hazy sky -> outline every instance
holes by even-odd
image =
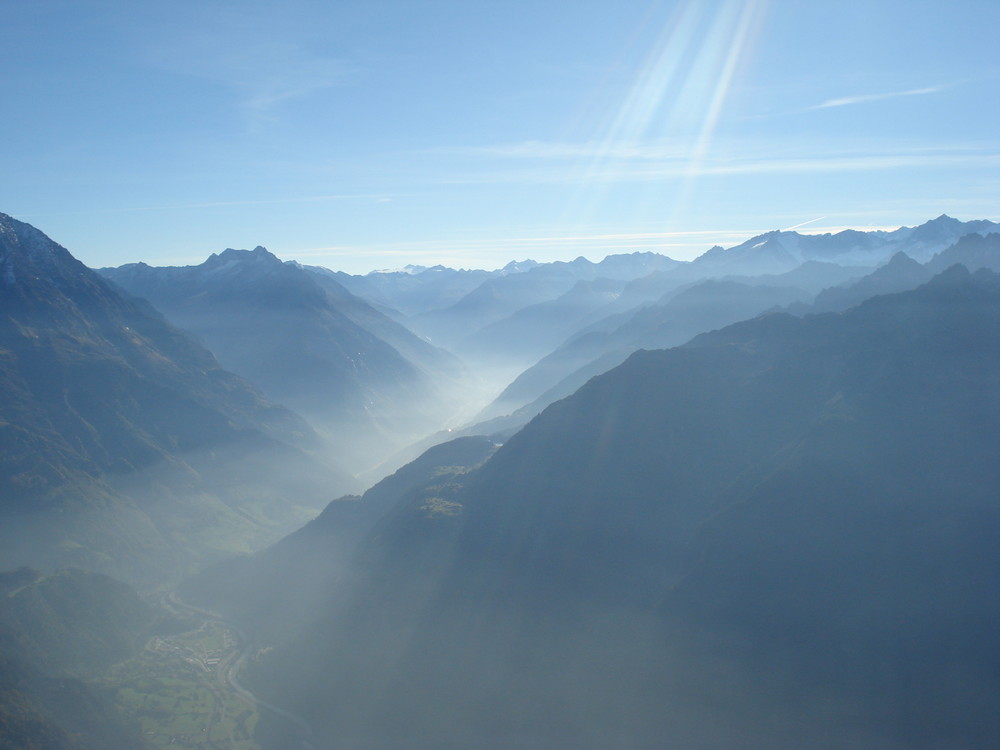
[[[729,246],[768,229],[891,226],[920,223],[944,212],[960,218],[1000,218],[1000,1],[761,0],[595,1],[585,0],[285,0],[279,2],[11,0],[1,21],[0,210],[39,227],[89,265],[196,263],[227,247],[266,246],[280,256],[355,272],[419,262],[493,268],[513,258],[560,259],[650,249],[689,259],[716,243]]]

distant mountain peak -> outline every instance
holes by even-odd
[[[0,213],[0,259],[5,258],[15,253],[30,261],[50,263],[60,261],[68,262],[73,258],[66,250],[52,240],[41,231],[29,224],[19,221],[8,215]]]
[[[202,264],[205,268],[215,271],[222,271],[226,269],[245,269],[249,268],[270,269],[279,268],[285,265],[279,258],[262,246],[258,246],[251,250],[228,248],[221,253],[213,254]]]
[[[404,267],[376,269],[368,272],[367,276],[373,276],[393,274],[402,275],[417,275],[427,270],[434,270],[442,266],[436,266],[430,269],[421,265],[409,264]]]
[[[228,248],[221,253],[217,254],[213,254],[210,258],[216,257],[225,260],[277,261],[279,259],[263,246],[257,246],[252,250],[238,249]]]
[[[959,230],[962,226],[962,222],[945,214],[943,214],[938,217],[914,228],[911,240],[922,241],[928,241],[933,240],[952,232]]]
[[[99,298],[106,293],[101,282],[97,282],[88,269],[64,248],[35,227],[0,213],[0,278],[6,287],[18,289],[17,296],[23,299],[27,295],[43,306],[48,305],[47,298],[54,293],[61,294],[73,289]],[[13,303],[13,298],[0,298],[0,304]]]
[[[538,262],[531,259],[526,259],[522,261],[511,261],[502,268],[501,272],[505,274],[525,272],[538,265]]]
[[[898,268],[920,266],[920,264],[903,251],[896,251],[885,265],[885,267],[889,267]]]
[[[943,287],[966,284],[970,281],[972,274],[966,266],[960,263],[956,263],[937,274],[927,283],[926,287]]]

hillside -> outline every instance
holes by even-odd
[[[67,569],[47,576],[25,568],[0,574],[0,748],[43,748],[54,750],[132,750],[143,747],[137,724],[121,714],[109,693],[96,686],[92,679],[113,664],[134,654],[138,635],[154,621],[155,613],[128,587],[109,578]]]
[[[454,398],[466,373],[454,357],[432,346],[346,290],[335,279],[280,260],[261,246],[251,251],[229,249],[197,266],[155,268],[142,263],[101,270],[101,274],[133,295],[149,300],[174,324],[198,337],[219,359],[224,366],[254,383],[270,398],[292,408],[309,420],[331,445],[334,458],[355,472],[369,467],[406,442],[441,427],[457,405]]]
[[[309,455],[320,443],[303,419],[268,401],[247,382],[220,367],[212,355],[141,302],[127,299],[34,227],[0,215],[0,276],[4,294],[0,300],[0,512],[0,563],[9,567],[27,564],[49,568],[71,564],[115,574],[137,583],[160,580],[197,561],[256,547],[295,527],[332,497],[350,488],[352,480]]]
[[[766,316],[699,337],[685,347],[638,354],[542,413],[438,504],[437,514],[423,498],[401,503],[359,551],[353,571],[329,591],[313,625],[255,669],[255,687],[308,719],[327,742],[385,747],[651,747],[755,748],[759,747],[980,748],[1000,740],[997,716],[1000,613],[995,594],[1000,566],[994,541],[1000,529],[996,456],[1000,447],[1000,279],[956,268],[911,292],[880,296],[838,315]]]

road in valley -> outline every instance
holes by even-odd
[[[302,750],[321,750],[314,744],[312,728],[306,720],[255,695],[239,681],[238,676],[252,650],[250,641],[239,627],[225,620],[218,614],[189,604],[180,599],[174,591],[161,597],[163,607],[175,614],[184,615],[200,619],[204,622],[214,622],[227,630],[236,646],[223,656],[215,666],[215,675],[220,685],[230,690],[257,710],[266,710],[283,719],[293,726],[298,734]]]

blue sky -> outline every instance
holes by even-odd
[[[758,232],[800,226],[802,231],[912,225],[946,212],[959,218],[1000,218],[1000,60],[1000,2],[741,0],[487,2],[444,0],[135,3],[92,0],[8,2],[1,31],[0,210],[41,228],[89,265],[196,263],[227,247],[266,246],[281,257],[354,272],[419,263],[491,268],[526,256],[544,261],[646,249],[690,259],[714,244],[733,245]]]

